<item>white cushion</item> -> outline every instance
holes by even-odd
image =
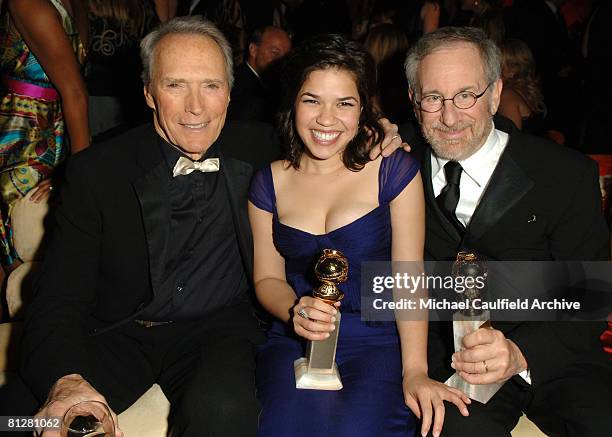
[[[516,427],[512,430],[511,435],[513,437],[546,437],[546,434],[539,430],[536,425],[532,422],[524,415],[520,419]]]
[[[119,425],[126,437],[166,437],[168,428],[167,420],[170,410],[170,405],[159,385],[155,384],[145,393],[129,408],[118,416]]]

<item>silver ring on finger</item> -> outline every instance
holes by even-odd
[[[53,186],[51,185],[49,185],[48,189],[49,191],[53,191]]]
[[[400,135],[398,134],[396,134],[392,136],[391,141],[395,140],[396,138],[400,138]]]
[[[309,319],[309,316],[305,309],[303,307],[299,309],[297,314],[303,318],[308,319]]]

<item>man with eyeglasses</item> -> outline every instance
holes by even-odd
[[[454,260],[460,250],[476,252],[486,259],[503,261],[512,260],[606,260],[608,256],[608,232],[601,213],[596,164],[577,152],[520,132],[508,119],[492,119],[498,108],[502,87],[499,48],[479,29],[447,27],[426,35],[409,51],[405,66],[414,110],[424,138],[422,174],[426,199],[426,260]],[[446,408],[443,434],[450,436],[508,436],[524,412],[549,435],[598,436],[609,434],[612,404],[606,392],[612,388],[611,368],[604,356],[598,339],[604,324],[553,322],[512,322],[494,323],[492,328],[482,328],[464,337],[462,352],[454,353],[452,322],[431,322],[429,346],[431,377],[444,381],[456,371],[468,382],[474,384],[505,383],[486,405],[475,401],[469,406],[469,417],[462,417],[455,408]],[[411,144],[417,148],[418,140],[412,139]],[[412,136],[404,131],[404,139]]]

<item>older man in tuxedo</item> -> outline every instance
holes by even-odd
[[[499,48],[478,29],[447,27],[426,35],[410,51],[405,64],[413,106],[425,140],[422,171],[426,201],[426,257],[435,260],[453,260],[459,250],[475,251],[493,260],[605,260],[608,256],[609,234],[601,214],[596,164],[580,154],[547,141],[521,133],[507,120],[493,121],[502,89]],[[471,403],[469,417],[463,417],[453,408],[447,408],[443,435],[454,436],[509,436],[523,411],[549,435],[598,436],[609,433],[612,404],[607,393],[612,386],[611,368],[604,358],[598,339],[604,324],[551,322],[493,323],[494,329],[482,328],[463,338],[464,351],[454,353],[452,326],[447,322],[433,323],[429,342],[431,375],[444,382],[456,369],[466,381],[475,384],[506,382],[487,404]]]
[[[202,436],[255,435],[258,411],[253,381],[255,348],[263,338],[249,298],[252,259],[251,236],[246,214],[247,194],[253,165],[236,156],[236,147],[225,140],[222,132],[233,79],[231,49],[224,37],[211,23],[194,19],[174,19],[147,36],[141,44],[146,100],[154,115],[153,123],[129,132],[70,160],[52,239],[35,297],[26,318],[22,375],[38,399],[46,404],[39,415],[60,416],[74,403],[88,398],[105,402],[117,413],[127,408],[155,382],[159,383],[172,405],[171,424],[175,435]],[[263,142],[254,146],[263,160],[275,156]]]

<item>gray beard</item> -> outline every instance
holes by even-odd
[[[471,138],[466,145],[460,146],[459,141],[438,141],[434,135],[429,135],[423,127],[422,129],[423,136],[431,147],[437,157],[453,161],[460,161],[468,158],[478,151],[484,144],[493,127],[492,118],[491,118],[485,127],[483,134],[478,140],[475,138]],[[473,144],[477,141],[481,144]]]

